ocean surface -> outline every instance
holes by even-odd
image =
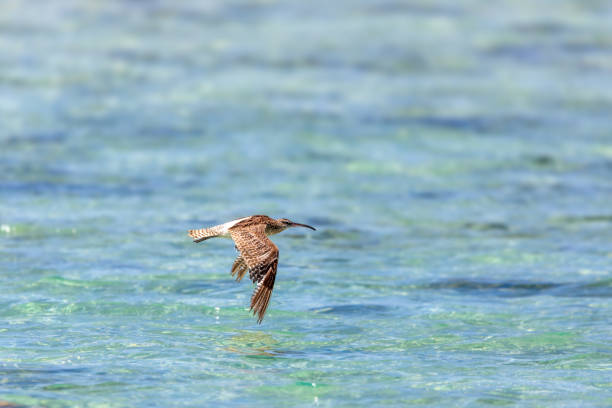
[[[0,405],[17,407],[346,407],[427,406],[610,407],[612,400],[612,5],[609,1],[273,1],[1,1],[0,10]],[[266,317],[260,326],[248,311],[252,283],[236,283],[229,274],[236,253],[230,240],[212,240],[195,245],[185,233],[189,229],[213,225],[252,214],[265,214],[314,225],[318,230],[294,229],[273,237],[281,252],[276,285]]]

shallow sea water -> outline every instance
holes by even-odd
[[[182,1],[5,1],[0,3],[0,385],[0,400],[19,406],[70,407],[271,406],[612,406],[612,9],[609,1],[556,1],[522,2],[338,1]],[[270,308],[261,326],[247,311],[252,288],[250,282],[235,283],[228,274],[236,253],[230,240],[192,244],[185,230],[259,213],[315,225],[319,231],[289,230],[273,239],[280,248],[279,270]]]

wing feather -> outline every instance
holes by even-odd
[[[276,264],[271,266],[265,276],[258,284],[253,294],[251,301],[251,309],[254,315],[257,314],[259,325],[262,321],[268,306],[271,296],[274,284],[276,273]]]
[[[250,278],[257,286],[251,299],[251,309],[258,318],[258,324],[262,321],[269,303],[274,285],[276,275],[278,260],[278,247],[265,235],[265,224],[257,224],[252,226],[244,228],[230,228],[230,234],[240,252],[242,258],[248,267]]]
[[[242,256],[243,255],[238,255],[232,267],[231,274],[232,276],[236,276],[236,281],[240,282],[248,270],[248,267],[245,262]]]

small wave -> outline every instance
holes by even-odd
[[[551,296],[570,297],[612,297],[612,280],[607,280],[589,283],[565,283],[543,282],[503,281],[499,282],[462,279],[452,279],[433,283],[426,285],[426,289],[441,290],[451,290],[461,294],[478,293],[484,293],[496,296],[507,297],[514,297],[533,296],[542,294],[546,294]]]
[[[313,311],[317,313],[328,314],[353,315],[376,314],[381,314],[386,313],[391,309],[388,307],[383,305],[375,304],[346,304],[342,305],[338,305],[328,306],[321,308],[313,309]]]

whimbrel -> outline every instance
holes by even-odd
[[[250,308],[254,315],[257,314],[258,324],[262,321],[271,297],[276,275],[279,251],[277,247],[268,237],[291,227],[304,227],[316,230],[313,226],[293,222],[284,218],[274,219],[264,215],[253,215],[208,228],[190,230],[189,234],[196,244],[213,237],[232,238],[239,253],[231,269],[232,276],[236,276],[236,280],[240,282],[248,269],[250,278],[257,285],[251,298],[251,304]]]

